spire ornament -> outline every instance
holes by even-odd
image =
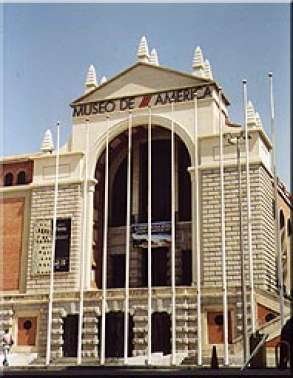
[[[255,113],[256,119],[256,126],[260,128],[263,128],[263,126],[261,118],[258,112]]]
[[[95,67],[92,65],[90,65],[87,74],[85,84],[85,93],[86,93],[97,87],[97,83]]]
[[[102,76],[102,78],[100,80],[100,85],[105,84],[103,83],[107,82],[107,77],[106,76]]]
[[[152,49],[150,57],[149,62],[154,65],[159,65],[158,55],[156,49],[154,49],[156,48]]]
[[[144,62],[149,63],[149,53],[148,44],[147,40],[145,36],[143,36],[140,41],[138,48],[137,55],[137,60],[140,62]]]
[[[45,153],[52,153],[54,149],[54,146],[53,141],[52,134],[50,129],[47,129],[44,134],[43,140],[42,143],[41,148],[40,150]]]
[[[193,75],[201,77],[205,77],[205,64],[203,54],[201,48],[198,46],[197,46],[194,52],[193,61],[192,63]]]
[[[247,108],[247,125],[250,127],[257,126],[256,113],[253,105],[251,101],[248,101]]]
[[[205,77],[208,79],[213,80],[213,75],[211,67],[210,62],[206,59],[204,63],[204,67]]]

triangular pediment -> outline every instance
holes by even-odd
[[[213,82],[207,79],[196,77],[190,74],[184,73],[164,67],[139,62],[125,70],[108,81],[72,102],[72,104],[76,104],[92,102],[108,99],[113,99],[128,96],[134,96],[153,93],[172,89],[188,87],[207,84]]]

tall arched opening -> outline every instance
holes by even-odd
[[[171,286],[171,239],[170,235],[171,225],[171,134],[170,130],[156,125],[152,125],[152,260],[152,276],[153,286]],[[109,142],[109,205],[107,268],[107,288],[123,288],[125,284],[125,250],[127,187],[127,165],[128,131],[124,131]],[[147,174],[148,170],[147,126],[135,126],[132,130],[131,194],[131,229],[130,262],[130,287],[146,287],[147,267],[147,240],[148,178]],[[175,195],[176,211],[176,285],[191,285],[192,260],[191,253],[191,179],[187,168],[191,166],[191,160],[187,149],[180,137],[176,135],[175,140],[175,183],[176,191]],[[93,265],[96,287],[101,289],[102,271],[104,206],[105,164],[105,151],[103,151],[96,164],[95,177],[97,181],[94,197],[94,252]]]

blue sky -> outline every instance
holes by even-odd
[[[290,13],[288,4],[142,4],[50,4],[4,5],[4,71],[4,104],[3,129],[4,155],[18,154],[38,151],[44,131],[60,120],[64,126],[61,142],[65,142],[70,132],[71,118],[70,101],[82,95],[85,76],[89,65],[94,64],[99,78],[104,75],[109,78],[135,62],[138,42],[143,33],[147,36],[151,48],[156,47],[162,65],[190,72],[194,48],[199,44],[205,56],[211,63],[215,79],[220,83],[231,102],[229,113],[234,122],[243,122],[242,99],[242,79],[247,79],[249,97],[262,117],[265,128],[269,134],[269,90],[267,73],[273,70],[274,80],[277,140],[277,164],[280,177],[289,185],[290,129],[289,31]]]

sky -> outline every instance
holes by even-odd
[[[242,78],[247,80],[248,96],[261,116],[266,132],[270,135],[270,117],[268,72],[273,71],[276,121],[276,136],[277,172],[289,188],[290,181],[290,53],[290,12],[288,4],[152,4],[148,3],[132,4],[36,4],[5,4],[0,12],[3,22],[1,38],[3,57],[3,68],[0,77],[4,84],[0,92],[0,100],[3,101],[1,154],[5,156],[39,151],[44,131],[60,121],[62,126],[61,142],[65,143],[71,131],[71,101],[83,94],[85,77],[90,64],[94,64],[99,79],[104,75],[110,78],[135,63],[138,44],[142,35],[146,35],[151,49],[156,47],[161,65],[191,73],[192,56],[196,45],[201,47],[205,58],[210,61],[215,79],[222,87],[231,104],[229,108],[230,118],[235,122],[243,122],[242,89]]]

